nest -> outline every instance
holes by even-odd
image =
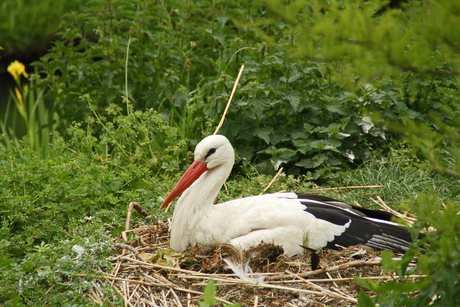
[[[224,305],[239,302],[244,306],[351,306],[356,305],[359,291],[364,289],[354,281],[354,277],[384,281],[398,277],[386,273],[380,265],[379,252],[365,246],[354,246],[337,250],[323,249],[316,252],[319,259],[318,269],[311,270],[311,261],[317,257],[311,257],[311,252],[307,251],[304,258],[284,256],[282,247],[273,244],[263,243],[245,252],[241,252],[227,244],[215,244],[196,246],[183,253],[176,253],[168,247],[169,240],[168,223],[160,222],[155,225],[142,227],[132,230],[136,232],[136,239],[128,243],[114,243],[118,248],[117,253],[112,260],[114,271],[105,273],[105,282],[113,285],[125,301],[125,306],[197,306],[197,302],[203,299],[203,290],[208,280],[213,279],[217,287],[215,299]],[[101,294],[95,290],[90,296],[95,302],[101,302]],[[228,267],[227,261],[243,270],[238,275]]]

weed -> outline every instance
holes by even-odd
[[[25,72],[25,67],[22,63],[15,61],[9,65],[8,70],[15,80],[16,84],[15,91],[11,91],[4,120],[0,122],[3,135],[3,142],[10,150],[18,145],[18,133],[11,128],[7,129],[10,110],[11,99],[14,101],[16,108],[12,110],[13,116],[12,127],[16,127],[16,109],[26,126],[27,134],[27,138],[30,143],[30,147],[46,156],[51,150],[50,145],[54,129],[57,125],[58,119],[57,114],[51,115],[49,111],[45,106],[45,102],[43,96],[45,88],[38,88],[35,81],[38,76],[37,68],[30,83],[22,84],[21,75],[29,79],[29,75]]]

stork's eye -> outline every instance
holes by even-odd
[[[204,157],[206,158],[215,153],[216,152],[216,148],[211,148],[208,152],[206,156]]]

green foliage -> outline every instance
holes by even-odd
[[[359,306],[372,306],[376,303],[387,306],[457,306],[460,302],[460,286],[458,282],[458,277],[460,273],[460,226],[460,216],[458,212],[460,206],[450,201],[446,201],[445,208],[441,210],[438,199],[432,196],[425,195],[419,198],[416,205],[421,206],[418,228],[432,226],[435,230],[426,234],[428,236],[420,241],[427,242],[423,252],[414,247],[407,252],[401,260],[392,260],[393,252],[382,253],[382,263],[385,269],[394,272],[399,276],[399,280],[393,280],[381,283],[357,279],[359,284],[377,293],[376,297],[372,299],[364,293],[360,293]],[[426,276],[413,280],[407,276],[412,273],[420,273]],[[415,268],[409,268],[408,264],[412,261],[416,262]]]
[[[16,122],[18,112],[26,128],[30,147],[46,156],[50,153],[52,140],[52,136],[59,119],[56,113],[50,114],[49,109],[45,106],[45,102],[43,96],[45,89],[36,86],[35,80],[39,77],[36,69],[35,74],[31,74],[30,83],[22,84],[20,77],[15,79],[16,83],[15,92],[10,90],[10,94],[4,118],[4,121],[0,120],[0,126],[2,133],[1,139],[4,145],[10,150],[19,146],[18,132],[14,131],[12,127],[17,127]],[[11,100],[13,100],[16,109],[13,108],[10,115]],[[7,121],[12,117],[11,124]]]
[[[216,306],[219,304],[215,297],[216,287],[215,283],[213,279],[209,279],[209,280],[204,290],[204,296],[203,301],[198,301],[198,305],[201,307],[205,307]],[[241,306],[240,302],[235,304],[224,305],[227,307],[237,307]]]
[[[453,25],[460,22],[460,3],[455,0],[446,1],[434,0],[419,2],[402,3],[401,8],[381,10],[386,6],[386,1],[311,1],[307,3],[301,0],[292,1],[287,4],[280,0],[264,0],[267,7],[277,16],[276,20],[284,21],[290,25],[289,29],[295,38],[290,46],[290,54],[300,58],[315,59],[321,61],[333,61],[331,68],[334,80],[359,85],[369,81],[378,82],[382,75],[396,78],[401,71],[425,74],[459,76],[460,57],[457,55],[460,47],[460,36]],[[269,42],[276,43],[271,36],[263,33],[261,29],[254,29]],[[446,64],[447,69],[440,66]]]
[[[395,128],[402,131],[411,144],[414,149],[420,152],[430,165],[434,169],[448,173],[460,177],[460,123],[456,119],[460,114],[460,101],[458,99],[451,101],[450,105],[443,105],[447,113],[450,113],[449,122],[445,122],[438,116],[432,114],[433,124],[421,123],[413,121],[409,121],[405,127],[398,125]]]
[[[434,193],[439,197],[443,199],[452,197],[452,193],[458,188],[458,182],[455,176],[440,173],[436,171],[429,169],[428,164],[415,157],[412,152],[412,147],[407,144],[403,146],[399,145],[402,149],[396,149],[399,144],[394,144],[393,148],[387,156],[376,159],[363,164],[352,172],[336,172],[328,181],[328,185],[333,187],[358,186],[363,184],[371,186],[381,186],[380,188],[366,189],[359,189],[351,194],[345,191],[333,191],[331,197],[347,200],[348,204],[356,201],[364,206],[379,209],[368,197],[375,199],[379,195],[385,202],[389,206],[397,210],[402,210],[414,215],[418,215],[418,207],[413,205],[419,194],[425,194]]]
[[[204,290],[204,296],[203,301],[199,301],[198,303],[200,307],[204,307],[213,306],[217,305],[217,302],[215,298],[216,287],[213,279],[210,279],[207,283]]]
[[[385,146],[389,135],[385,128],[374,125],[368,115],[369,111],[365,106],[373,105],[372,113],[380,112],[389,118],[399,118],[408,115],[425,119],[424,115],[413,110],[408,104],[406,93],[412,83],[397,87],[389,79],[381,89],[366,85],[359,92],[354,93],[333,82],[330,64],[294,59],[285,51],[295,40],[286,22],[279,22],[267,29],[267,33],[276,38],[276,48],[270,47],[245,28],[258,26],[254,23],[242,26],[241,22],[246,14],[253,19],[261,18],[262,5],[248,0],[237,3],[203,1],[192,6],[184,2],[145,3],[141,1],[92,1],[82,12],[67,15],[61,26],[62,41],[56,42],[52,50],[38,62],[45,77],[41,81],[41,86],[50,88],[45,97],[55,103],[54,111],[60,116],[60,132],[74,121],[81,122],[96,111],[103,118],[111,104],[123,108],[123,113],[128,115],[130,108],[125,102],[129,100],[135,110],[144,110],[153,107],[173,127],[177,128],[182,140],[194,146],[218,121],[226,103],[240,63],[246,66],[236,95],[221,133],[227,135],[238,150],[241,159],[255,162],[259,170],[272,173],[282,164],[288,173],[297,174],[311,170],[314,179],[326,177],[333,171],[367,160],[373,156],[372,151]],[[128,34],[132,25],[133,35]],[[92,103],[81,103],[82,99]]]
[[[205,88],[201,84],[206,77],[219,78],[223,66],[227,57],[221,56],[217,59],[209,55],[215,52],[218,56],[221,51],[210,49],[216,43],[212,35],[214,20],[201,17],[207,15],[211,2],[194,7],[181,1],[162,3],[134,1],[93,1],[81,12],[67,15],[61,26],[62,42],[57,42],[50,53],[42,58],[43,72],[47,75],[42,85],[51,87],[47,97],[55,102],[57,112],[70,122],[74,120],[80,121],[92,113],[87,104],[78,104],[79,98],[85,95],[90,95],[98,112],[112,103],[125,107],[123,99],[126,92],[125,73],[129,84],[129,99],[136,110],[154,107],[159,112],[175,126],[180,127],[180,132],[196,141],[200,139],[207,118],[202,101],[212,92],[206,81]],[[127,72],[125,68],[126,52],[129,39],[128,32],[132,25],[133,32]]]
[[[258,20],[259,24],[269,28],[280,22],[286,23],[292,37],[291,44],[281,45],[286,52],[294,58],[329,62],[328,71],[331,75],[330,80],[353,89],[355,93],[362,93],[360,110],[368,114],[369,123],[404,135],[412,151],[413,160],[408,164],[395,161],[380,161],[399,172],[380,173],[378,168],[371,171],[366,167],[353,174],[367,179],[372,178],[377,185],[387,181],[385,194],[402,192],[406,199],[403,206],[419,215],[418,228],[432,226],[435,230],[422,241],[429,242],[422,254],[415,246],[398,262],[391,261],[391,254],[383,254],[382,262],[387,270],[395,272],[401,277],[400,281],[393,280],[380,284],[376,282],[359,280],[360,284],[378,295],[372,299],[363,292],[358,295],[359,306],[373,306],[377,303],[382,306],[425,306],[429,305],[454,306],[458,304],[459,291],[458,282],[459,271],[458,242],[460,221],[457,213],[460,208],[457,201],[460,190],[456,186],[460,175],[459,128],[458,118],[460,107],[459,91],[460,37],[453,24],[459,22],[460,5],[458,1],[429,1],[403,4],[401,9],[382,9],[386,3],[379,1],[290,1],[266,0],[266,5],[278,17],[267,22],[263,17]],[[264,29],[253,29],[272,46],[280,46],[278,38]],[[416,259],[417,263],[415,270],[427,277],[414,280],[407,278],[409,262]],[[360,179],[340,178],[340,172],[334,179],[342,182],[361,181]],[[404,192],[408,184],[417,191],[413,197]],[[445,210],[441,210],[438,202],[439,196],[446,204]],[[374,150],[375,158],[383,156]]]
[[[100,115],[91,107],[94,115],[87,117],[85,123],[76,123],[67,130],[72,137],[68,143],[75,150],[97,160],[105,161],[113,165],[124,165],[133,163],[142,165],[154,174],[171,174],[178,171],[190,155],[190,148],[176,128],[166,123],[158,113],[152,109],[143,112],[135,111],[128,115],[123,115],[119,106],[112,104],[104,110],[105,115]],[[82,99],[83,103],[91,103],[89,95],[84,95]]]
[[[5,252],[6,240],[0,240],[0,249],[2,253],[0,257],[0,305],[5,306],[22,306],[35,305],[69,306],[94,304],[84,293],[97,286],[103,295],[103,299],[112,306],[122,306],[122,300],[109,286],[100,286],[98,280],[100,269],[111,270],[111,264],[107,258],[115,253],[112,244],[112,238],[105,228],[105,223],[99,217],[87,217],[80,220],[75,219],[71,222],[72,228],[66,232],[65,238],[57,239],[52,244],[43,242],[34,246],[33,250],[18,261]]]
[[[71,150],[58,136],[54,141],[54,151],[46,158],[31,150],[29,146],[20,141],[20,146],[11,151],[2,148],[0,154],[0,163],[2,170],[0,174],[0,213],[0,305],[14,305],[14,302],[23,302],[28,305],[56,304],[63,301],[83,302],[89,300],[82,293],[94,285],[90,281],[99,267],[108,265],[105,258],[113,253],[109,246],[114,236],[118,236],[122,232],[128,204],[134,200],[140,201],[146,210],[154,213],[156,204],[161,202],[160,196],[167,192],[163,185],[149,175],[150,169],[142,164],[133,164],[129,160],[103,159],[97,155],[88,155]],[[82,250],[78,246],[83,247],[87,252],[87,258],[78,256]],[[134,214],[132,224],[137,225],[141,219]],[[53,295],[44,295],[49,290]],[[78,274],[89,274],[86,277]]]
[[[6,240],[4,245],[6,254],[19,258],[42,242],[50,243],[64,235],[64,231],[72,227],[73,220],[87,217],[99,217],[103,223],[120,224],[111,230],[115,234],[119,233],[125,211],[120,208],[127,208],[128,204],[135,199],[143,198],[143,204],[153,210],[153,203],[157,203],[159,195],[166,193],[158,182],[149,175],[151,171],[147,165],[135,164],[128,160],[111,160],[98,154],[88,155],[71,150],[58,138],[54,144],[54,154],[46,158],[41,158],[35,153],[23,146],[15,153],[2,150],[1,159],[2,170],[0,178],[1,197],[0,210],[2,214],[0,240]],[[113,211],[114,207],[122,211],[122,215]]]

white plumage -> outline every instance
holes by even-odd
[[[234,163],[234,151],[228,139],[221,135],[213,135],[205,138],[196,146],[194,162],[173,189],[161,206],[163,208],[183,192],[175,207],[171,227],[171,248],[181,253],[188,247],[200,243],[221,243],[228,242],[238,248],[245,249],[263,242],[282,245],[286,254],[291,255],[295,254],[302,255],[304,247],[316,250],[322,247],[336,248],[337,245],[344,246],[363,244],[379,249],[388,249],[400,252],[406,251],[411,239],[409,232],[391,221],[392,214],[381,211],[370,210],[348,205],[342,202],[323,196],[291,193],[269,194],[238,199],[214,205],[213,202],[230,173]]]

